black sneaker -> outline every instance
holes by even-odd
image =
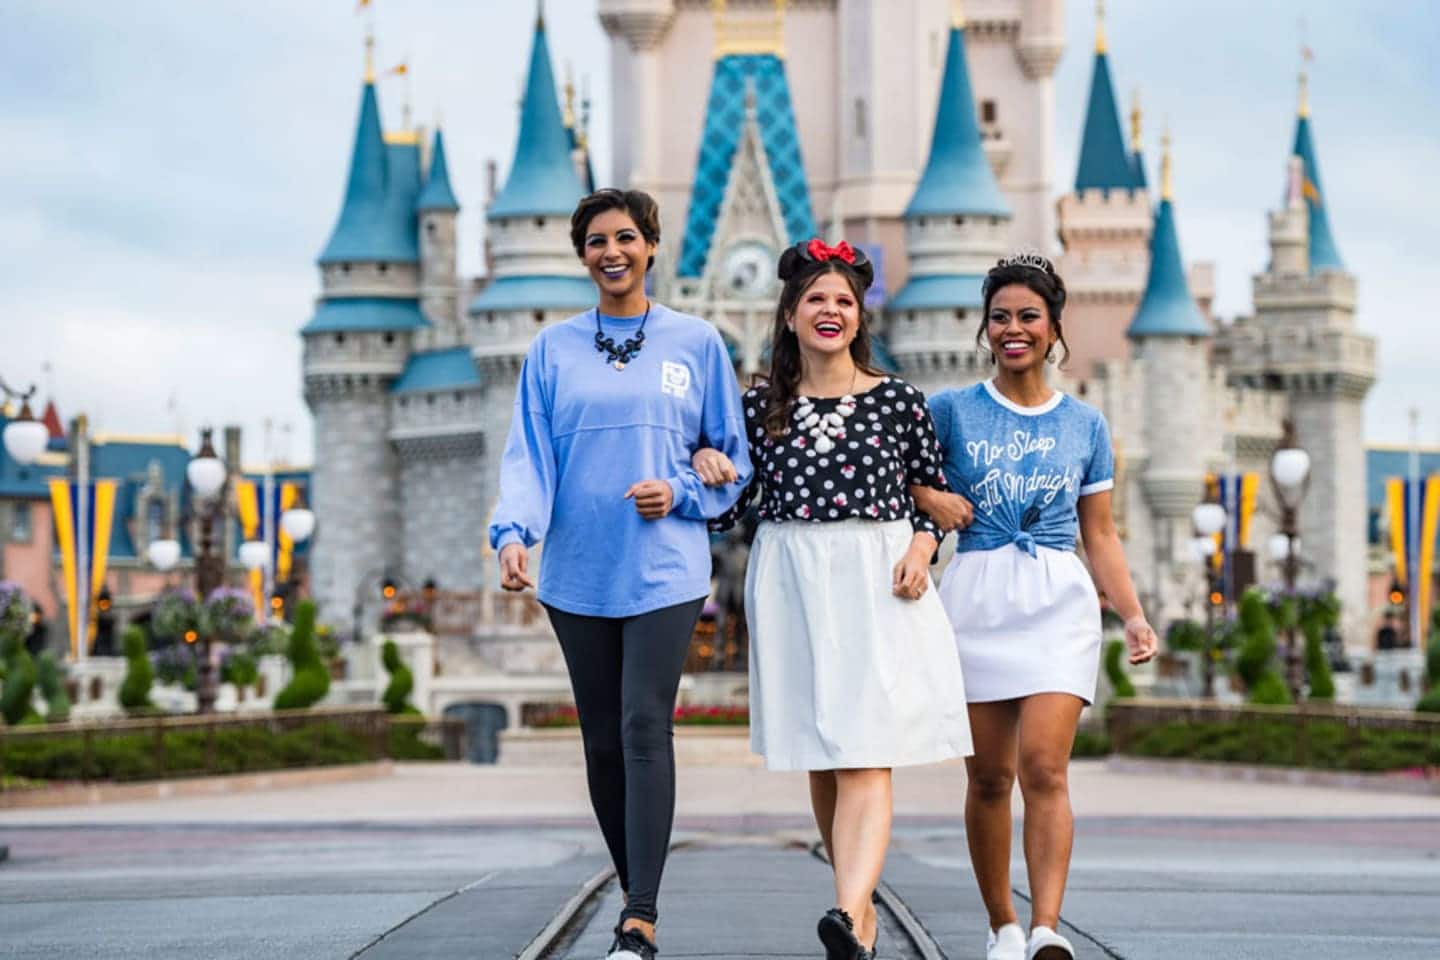
[[[817,923],[817,935],[826,949],[826,960],[869,960],[871,953],[864,949],[854,934],[854,922],[846,911],[837,907],[829,910]]]
[[[655,960],[658,951],[656,946],[637,929],[622,929],[617,926],[612,944],[606,956],[606,960]]]

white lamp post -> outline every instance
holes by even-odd
[[[148,549],[148,556],[151,564],[160,572],[167,572],[173,569],[178,563],[181,552],[181,546],[178,540],[172,539],[161,539],[150,542]]]
[[[239,548],[239,558],[244,566],[253,571],[268,568],[270,561],[270,548],[264,541],[252,540],[243,542]]]
[[[1280,447],[1271,455],[1271,476],[1281,511],[1280,531],[1271,537],[1268,544],[1272,557],[1281,563],[1287,594],[1294,597],[1299,568],[1298,509],[1307,489],[1311,460],[1309,454],[1297,445],[1293,421],[1286,419]],[[1304,668],[1294,625],[1287,629],[1287,680],[1292,699],[1298,703],[1304,681]]]
[[[281,526],[285,533],[297,544],[306,541],[314,532],[316,521],[314,512],[304,507],[294,507],[283,512],[281,516]]]

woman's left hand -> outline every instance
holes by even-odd
[[[673,491],[668,482],[663,480],[645,480],[632,485],[625,493],[625,499],[634,499],[637,511],[643,518],[653,520],[665,517],[670,511],[673,505]]]
[[[928,570],[930,557],[933,550],[933,539],[931,548],[926,551],[923,547],[911,546],[894,568],[892,589],[895,596],[906,599],[915,600],[923,596],[930,583]]]
[[[1143,614],[1139,614],[1124,621],[1125,639],[1129,654],[1129,663],[1135,665],[1147,662],[1154,657],[1158,649],[1158,639],[1155,632]]]

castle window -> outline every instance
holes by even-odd
[[[433,220],[427,219],[425,227],[427,235],[433,236],[436,229],[436,225]]]
[[[395,334],[392,332],[386,332],[383,336],[383,341],[387,346],[392,345],[395,341]]]
[[[955,312],[955,318],[959,321],[963,322],[966,318],[966,310],[962,309],[956,309]]]
[[[981,107],[980,111],[982,124],[991,125],[997,123],[998,112],[996,102],[990,99],[981,100]]]
[[[382,262],[377,265],[378,272],[382,275],[386,274],[388,271],[388,264]]]
[[[965,222],[965,218],[962,216],[955,216],[954,219],[954,224],[957,226],[963,226]]]
[[[535,227],[544,229],[546,223],[545,218],[541,217],[537,217],[535,220]]]
[[[453,396],[456,404],[464,403],[463,402],[464,397],[462,392],[456,391]]]
[[[336,333],[334,336],[334,341],[337,346],[345,343],[345,333]]]
[[[863,98],[856,98],[855,103],[855,136],[862,138],[867,137],[866,120],[866,106]]]
[[[24,500],[14,500],[11,505],[10,541],[16,543],[29,543],[33,533],[33,524],[30,501]]]
[[[351,264],[348,262],[342,262],[340,266],[342,274],[349,274],[351,270]]]
[[[543,324],[544,320],[544,312],[537,310],[533,312],[533,319],[536,324]]]
[[[427,405],[433,405],[436,401],[436,395],[432,393],[426,395],[426,399]]]
[[[408,398],[402,395],[399,399],[399,405],[402,409],[408,407]]]

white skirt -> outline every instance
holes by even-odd
[[[855,519],[829,523],[761,523],[748,562],[745,603],[750,630],[750,675],[751,747],[772,770],[824,770],[846,768],[880,768],[936,762],[973,753],[960,664],[942,606],[933,588],[916,600],[901,599],[892,594],[893,570],[912,542],[912,527],[908,520],[881,522]]]
[[[1036,558],[1011,544],[996,549],[956,553],[941,579],[939,594],[951,623],[964,672],[967,702],[1001,701],[1050,692],[1070,693],[1089,704],[1094,699],[1099,662],[1101,623],[1099,599],[1090,574],[1076,553],[1038,546]]]

